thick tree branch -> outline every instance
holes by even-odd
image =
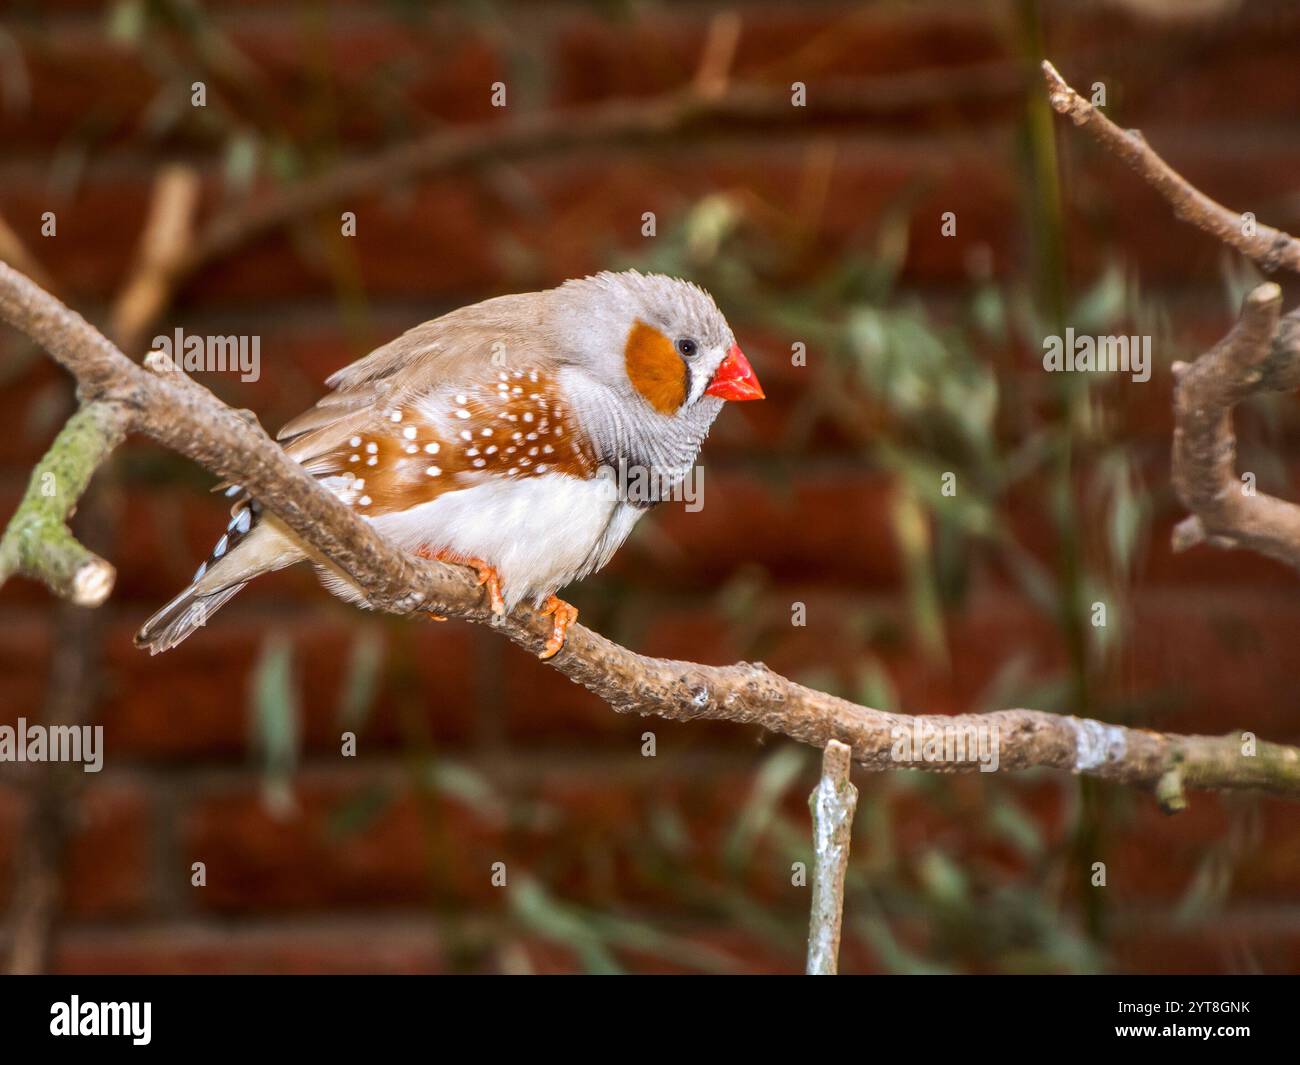
[[[1112,122],[1095,106],[1069,86],[1050,62],[1044,60],[1040,67],[1046,80],[1052,107],[1082,128],[1099,143],[1124,161],[1159,192],[1170,204],[1176,216],[1197,226],[1256,261],[1264,269],[1271,272],[1281,267],[1300,272],[1300,242],[1285,232],[1252,220],[1248,225],[1246,217],[1225,207],[1198,190],[1164,161],[1147,143],[1139,132],[1123,130]]]
[[[855,761],[875,769],[921,768],[944,772],[976,771],[988,765],[969,742],[944,761],[902,762],[894,754],[899,735],[932,729],[951,736],[965,729],[994,735],[1001,769],[1050,767],[1151,787],[1171,768],[1179,765],[1186,785],[1195,788],[1255,788],[1300,796],[1300,750],[1261,742],[1256,753],[1246,753],[1240,737],[1175,736],[1029,710],[1007,710],[981,715],[914,717],[875,710],[790,682],[759,663],[713,666],[641,656],[577,624],[551,665],[622,712],[653,714],[676,720],[715,719],[757,725],[823,749],[833,739],[851,747]],[[363,587],[375,608],[403,614],[421,610],[477,622],[492,620],[485,597],[467,569],[421,560],[396,550],[295,463],[262,430],[155,356],[148,369],[135,365],[83,319],[10,268],[0,264],[0,316],[42,345],[79,380],[82,399],[119,404],[132,426],[221,476],[241,483],[321,555]],[[543,647],[551,622],[523,606],[497,626],[511,640],[535,653]]]

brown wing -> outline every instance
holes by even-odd
[[[432,500],[447,492],[470,487],[490,477],[520,479],[554,472],[587,479],[596,473],[597,459],[585,434],[580,431],[553,377],[538,369],[501,370],[451,388],[444,386],[366,411],[367,420],[329,446],[315,449],[307,466],[319,478],[333,478],[341,498],[368,517],[404,510]]]
[[[554,361],[546,357],[541,326],[542,294],[531,293],[500,297],[457,310],[412,329],[331,376],[326,383],[332,389],[311,409],[288,422],[277,434],[291,456],[311,468],[320,457],[369,426],[377,413],[446,385],[488,378],[502,366],[517,368],[526,363],[531,369],[549,370]]]

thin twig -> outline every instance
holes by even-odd
[[[49,291],[57,291],[57,287],[44,267],[8,223],[4,217],[0,215],[0,261],[8,263],[34,280]]]
[[[196,171],[187,166],[168,166],[156,176],[150,209],[141,237],[134,270],[115,301],[109,317],[109,334],[126,352],[134,352],[140,344],[141,338],[169,303],[191,245],[199,192],[199,179]]]
[[[45,767],[43,772],[35,775],[28,791],[24,821],[15,848],[11,917],[12,936],[8,972],[29,975],[48,972],[64,891],[64,865],[69,839],[76,826],[76,805],[88,778],[80,764],[62,761]],[[90,722],[99,696],[104,620],[102,612],[60,603],[55,615],[50,663],[41,723],[48,728],[79,727]],[[92,512],[102,507],[102,497],[90,501]],[[97,519],[92,524],[108,524]]]
[[[724,94],[729,83],[731,70],[742,27],[741,15],[735,10],[726,10],[716,13],[710,20],[700,60],[693,81],[693,89],[701,98],[716,99]]]
[[[806,973],[810,975],[835,975],[838,970],[838,958],[842,926],[845,880],[849,858],[853,819],[859,793],[850,780],[851,750],[842,743],[832,739],[824,749],[820,781],[810,796],[814,845],[814,864]]]
[[[1163,160],[1136,130],[1125,131],[1113,123],[1092,103],[1069,86],[1050,62],[1043,61],[1041,66],[1048,88],[1052,107],[1082,128],[1104,147],[1122,159],[1169,202],[1178,218],[1197,226],[1256,261],[1265,270],[1271,272],[1281,267],[1300,272],[1300,241],[1284,232],[1253,220],[1218,203],[1197,189]]]

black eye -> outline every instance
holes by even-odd
[[[676,348],[683,357],[692,358],[697,354],[698,350],[697,344],[694,340],[687,338],[681,338],[676,341]]]

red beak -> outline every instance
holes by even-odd
[[[719,365],[705,394],[717,396],[725,400],[738,401],[764,399],[765,395],[752,367],[737,344],[733,344],[728,353]]]

